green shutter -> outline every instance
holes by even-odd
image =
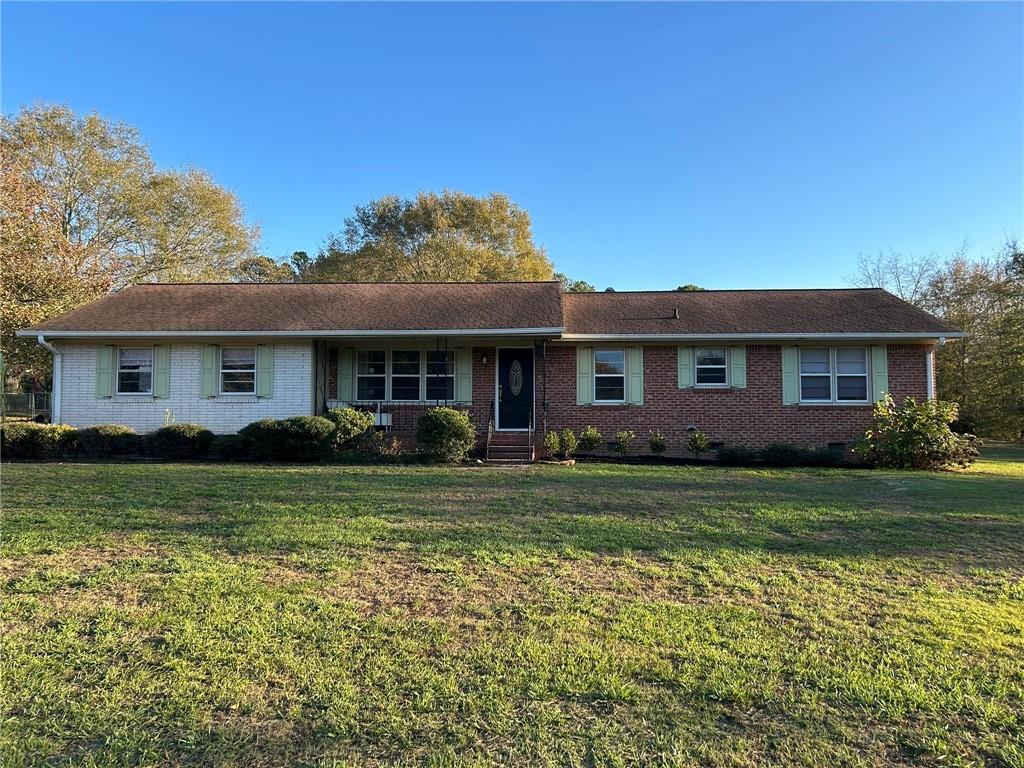
[[[355,353],[353,349],[338,349],[337,376],[337,390],[336,388],[337,399],[345,403],[349,403],[354,401],[354,363]]]
[[[201,370],[200,397],[210,398],[215,397],[218,392],[217,380],[218,378],[217,363],[218,355],[218,349],[216,345],[207,345],[202,348],[201,353]]]
[[[681,346],[677,348],[677,386],[681,389],[694,387],[695,383],[694,362],[694,351],[692,347]]]
[[[456,349],[455,359],[456,369],[456,399],[458,402],[469,403],[472,401],[472,354],[473,350],[470,346]]]
[[[257,397],[261,397],[268,398],[273,396],[274,364],[274,349],[273,345],[257,345],[256,352],[257,361],[256,392]]]
[[[872,393],[872,400],[876,402],[882,398],[888,391],[887,347],[883,345],[870,347],[871,367]]]
[[[577,366],[576,399],[577,405],[586,405],[591,404],[593,397],[593,349],[589,347],[577,347]]]
[[[784,405],[790,405],[799,403],[799,351],[797,347],[788,346],[782,348],[782,396]]]
[[[153,380],[152,385],[153,398],[169,399],[170,380],[169,382],[170,348],[168,345],[155,345],[154,350]]]
[[[96,381],[96,397],[101,398],[108,398],[113,396],[114,372],[114,364],[115,348],[109,345],[97,346]]]
[[[627,402],[631,404],[643,405],[643,347],[628,347],[626,351],[627,363]]]
[[[747,384],[746,379],[746,346],[735,346],[729,348],[730,380],[730,386],[734,388],[746,388]]]

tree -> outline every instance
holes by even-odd
[[[293,282],[296,277],[296,272],[291,263],[280,263],[267,256],[251,256],[244,259],[239,263],[234,272],[233,279],[238,282],[253,283],[276,283]]]
[[[675,291],[680,292],[696,292],[705,291],[706,289],[697,285],[693,284],[684,284],[686,285],[681,285],[676,288]]]
[[[301,279],[307,281],[537,281],[553,279],[553,268],[544,251],[533,242],[529,215],[503,195],[494,194],[481,198],[453,191],[439,193],[421,193],[411,200],[391,195],[357,207],[353,215],[346,219],[342,233],[331,235],[313,263],[301,272]]]
[[[574,280],[564,273],[555,273],[553,278],[562,284],[562,290],[569,293],[586,292],[596,292],[595,286],[584,280]]]
[[[938,268],[938,262],[934,255],[923,257],[909,257],[891,250],[887,253],[880,249],[875,255],[860,254],[857,261],[857,273],[848,281],[857,286],[882,288],[911,303],[917,304],[923,301]],[[957,254],[961,256],[967,251],[965,243]]]

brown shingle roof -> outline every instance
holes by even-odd
[[[39,324],[34,330],[53,333],[60,331],[98,332],[109,331],[159,332],[260,331],[283,332],[492,329],[562,328],[561,288],[558,282],[528,283],[413,283],[226,284],[145,284],[133,286]]]
[[[666,334],[710,334],[931,333],[940,334],[956,332],[953,328],[927,313],[881,289],[814,289],[810,290],[744,290],[577,293],[564,295],[565,334],[649,335]]]

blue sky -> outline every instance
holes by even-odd
[[[476,194],[502,191],[531,213],[536,237],[561,271],[618,289],[669,288],[688,281],[713,288],[842,286],[860,252],[950,253],[966,239],[976,255],[987,255],[1009,234],[1024,237],[1024,9],[1021,3],[799,4],[162,4],[4,4],[2,11],[2,105],[8,114],[36,101],[57,102],[136,125],[161,166],[200,166],[240,196],[249,217],[262,227],[264,252],[279,258],[299,248],[313,252],[356,205],[381,195],[453,188]]]

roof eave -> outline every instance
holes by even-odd
[[[537,327],[533,328],[467,329],[406,329],[320,330],[108,330],[52,329],[30,328],[16,331],[18,337],[35,337],[42,335],[54,338],[108,338],[131,337],[264,337],[303,338],[369,338],[392,337],[447,336],[469,337],[478,336],[560,336],[564,331],[564,327]]]
[[[591,334],[571,333],[562,334],[560,340],[565,341],[694,341],[706,340],[725,341],[792,341],[811,340],[860,341],[879,340],[896,341],[905,340],[918,342],[932,340],[965,338],[967,334],[960,331],[930,331],[928,332],[849,332],[815,333],[800,332],[796,333],[740,333],[628,334],[602,333]]]

